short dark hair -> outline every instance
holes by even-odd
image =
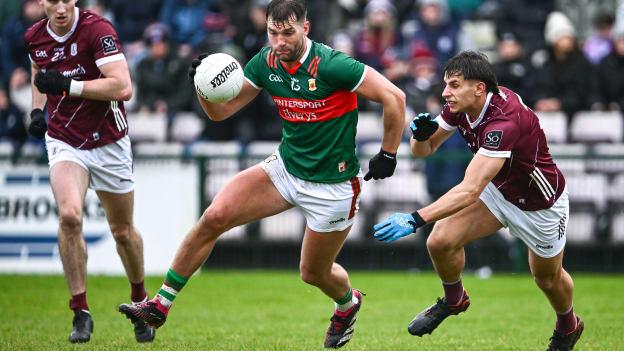
[[[498,93],[499,92],[497,79],[492,66],[486,56],[482,53],[474,51],[464,51],[451,58],[444,68],[444,73],[445,77],[448,77],[456,75],[463,75],[465,80],[478,80],[484,83],[488,92]]]
[[[298,22],[306,19],[307,13],[305,0],[273,0],[269,2],[266,11],[266,20],[270,18],[277,23],[288,23],[293,17]]]

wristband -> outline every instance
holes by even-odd
[[[75,80],[72,79],[70,83],[69,95],[72,96],[81,96],[84,86],[84,82]]]
[[[416,226],[415,224],[415,228],[418,228],[426,224],[426,222],[416,210],[415,212],[411,213],[411,214],[414,219]]]

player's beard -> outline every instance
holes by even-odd
[[[290,63],[298,61],[303,54],[304,49],[305,37],[300,41],[300,42],[294,45],[293,49],[290,54],[285,57],[280,57],[281,61]]]

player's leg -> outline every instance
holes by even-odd
[[[98,191],[97,193],[102,205],[113,236],[116,242],[116,247],[132,287],[131,294],[131,300],[134,302],[139,302],[145,299],[146,293],[144,286],[144,272],[143,243],[142,238],[134,226],[133,217],[134,195],[133,191],[123,194],[119,194],[102,191]]]
[[[342,266],[334,262],[351,228],[332,232],[318,232],[306,227],[301,251],[300,272],[303,281],[317,287],[336,302],[336,308],[325,337],[324,346],[334,348],[341,347],[349,341],[353,334],[353,325],[361,305],[362,294],[358,290],[352,289],[347,272]]]
[[[410,334],[420,336],[431,333],[446,317],[463,312],[468,308],[470,301],[461,281],[461,274],[465,265],[465,257],[464,246],[469,243],[478,239],[492,234],[502,227],[501,223],[485,204],[482,200],[478,201],[449,217],[439,221],[435,224],[432,232],[427,240],[427,248],[435,269],[442,281],[445,298],[437,300],[437,303],[419,313],[410,323],[408,327]]]
[[[86,297],[86,274],[87,252],[82,230],[83,206],[85,197],[89,182],[89,175],[87,170],[75,162],[67,161],[61,161],[54,164],[50,170],[50,180],[51,186],[59,212],[59,228],[58,232],[59,252],[68,286],[71,294],[70,307],[74,312],[73,329],[68,339],[72,342],[88,342],[93,328],[93,323],[90,315]]]
[[[538,287],[543,291],[557,315],[557,320],[555,330],[548,350],[571,350],[583,332],[584,324],[580,318],[574,314],[573,307],[573,282],[571,277],[562,266],[563,254],[563,250],[557,255],[551,258],[544,258],[539,256],[531,250],[529,250],[529,264],[531,272]]]
[[[116,242],[116,247],[131,286],[131,291],[130,298],[133,303],[143,302],[147,300],[147,294],[144,284],[144,267],[143,244],[142,238],[134,226],[133,217],[134,195],[133,191],[121,194],[103,191],[97,191],[97,194],[102,204],[113,236]],[[139,342],[152,342],[155,337],[155,332],[154,328],[141,321],[133,321],[135,338]]]
[[[191,275],[200,267],[210,254],[218,237],[231,228],[285,211],[293,206],[285,200],[276,188],[267,174],[260,166],[254,166],[236,175],[217,195],[198,221],[191,229],[177,250],[173,263],[157,296],[152,300],[138,306],[125,304],[120,305],[120,311],[132,319],[141,319],[154,326],[158,327],[163,324],[174,299],[187,282]]]

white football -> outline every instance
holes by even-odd
[[[208,101],[214,103],[226,102],[229,101],[238,95],[243,85],[244,77],[243,69],[238,61],[230,55],[223,53],[217,53],[208,56],[202,60],[200,64],[196,69],[196,73],[194,77],[194,85],[199,96]]]

